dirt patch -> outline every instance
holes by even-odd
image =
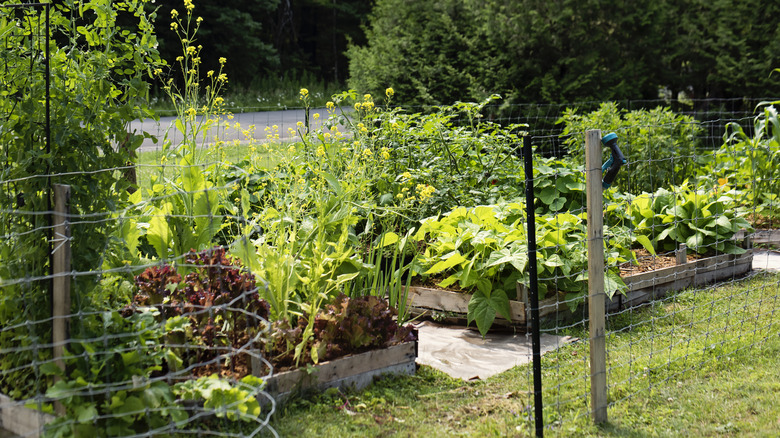
[[[638,265],[631,261],[623,263],[618,266],[623,277],[656,270],[669,267],[676,266],[677,262],[676,256],[674,252],[653,255],[644,249],[635,250]],[[687,253],[687,261],[691,262],[701,257],[696,254]]]

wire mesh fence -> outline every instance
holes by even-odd
[[[547,284],[547,300],[540,303],[540,313],[546,316],[541,333],[576,336],[579,341],[543,356],[545,422],[548,432],[564,433],[583,417],[591,416],[601,423],[624,404],[643,403],[680,385],[689,373],[717,367],[737,352],[760,351],[767,340],[778,336],[777,301],[780,280],[775,273],[779,267],[771,261],[778,242],[767,238],[776,219],[777,203],[772,186],[777,180],[772,158],[777,146],[776,112],[771,106],[761,106],[752,117],[703,121],[682,118],[658,125],[651,109],[627,126],[605,116],[604,105],[582,119],[565,119],[569,157],[576,157],[586,146],[584,129],[602,127],[616,133],[627,160],[613,186],[603,187],[603,204],[591,207],[603,212],[604,230],[586,237],[585,226],[572,227],[584,219],[574,217],[588,202],[580,172],[576,192],[565,160],[556,163],[553,170],[536,168],[536,185],[559,188],[554,192],[537,191],[537,204],[557,211],[541,213],[554,221],[559,230],[547,242],[541,237],[540,285]],[[579,254],[585,253],[584,240],[603,241],[605,251],[606,329],[593,332],[593,315],[588,307],[594,292],[577,290],[571,279],[587,279],[589,270]],[[696,142],[694,131],[707,133],[706,126],[722,123],[720,143],[701,142],[680,147],[683,142]],[[606,337],[605,371],[594,371],[593,339]],[[604,406],[596,406],[592,392],[596,372],[606,373]],[[632,420],[609,417],[618,425]]]
[[[759,99],[688,101],[585,102],[560,105],[454,105],[443,109],[385,108],[375,117],[373,100],[364,96],[340,114],[334,109],[226,115],[212,129],[186,131],[172,118],[156,123],[134,121],[130,128],[151,133],[137,142],[140,155],[136,181],[128,181],[129,155],[123,155],[122,138],[113,125],[69,123],[68,112],[80,107],[60,94],[54,99],[53,134],[43,134],[49,116],[42,106],[47,75],[38,63],[46,37],[36,32],[6,33],[4,84],[17,91],[2,95],[3,155],[0,261],[0,381],[2,425],[18,424],[22,435],[205,435],[238,436],[275,435],[271,420],[276,408],[273,379],[280,369],[299,367],[292,386],[306,379],[308,366],[348,354],[409,344],[414,332],[404,324],[410,278],[462,265],[460,280],[478,285],[475,302],[495,288],[521,301],[532,280],[526,273],[527,223],[521,203],[526,176],[520,163],[520,139],[528,133],[534,144],[532,206],[534,216],[541,335],[562,341],[540,359],[544,431],[561,432],[594,412],[591,339],[601,337],[606,343],[603,372],[606,413],[675,384],[688,371],[723,361],[735,352],[755,348],[777,333],[778,277],[752,270],[760,247],[758,229],[773,227],[777,218],[778,120],[772,107],[755,107]],[[604,206],[589,206],[586,170],[601,174],[601,162],[586,169],[584,137],[593,128],[616,134],[627,161],[603,195]],[[479,266],[486,278],[474,280],[466,259],[457,262],[446,238],[434,243],[432,218],[455,221],[461,215],[470,221],[461,239],[477,239],[474,248],[500,236],[504,246]],[[601,333],[591,334],[589,246],[604,241],[606,323]],[[397,352],[384,369],[408,371],[413,350]],[[604,230],[590,232],[587,213],[603,218]],[[476,318],[480,331],[492,325],[494,313]],[[193,126],[213,126],[196,114],[186,121]],[[51,75],[57,87],[66,82],[59,70]],[[7,20],[31,20],[39,15],[21,15]],[[475,305],[482,309],[496,303],[485,299]],[[505,278],[489,272],[500,265]],[[40,22],[17,29],[42,29]],[[535,386],[528,367],[527,387]]]

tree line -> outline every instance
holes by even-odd
[[[212,56],[204,56],[206,67],[224,55],[230,60],[227,73],[234,83],[249,84],[255,77],[307,72],[328,81],[343,83],[360,91],[381,94],[388,85],[395,89],[397,102],[409,104],[438,104],[464,100],[480,100],[493,93],[502,94],[508,102],[570,102],[579,100],[656,99],[661,92],[676,98],[681,92],[690,99],[777,96],[779,81],[769,73],[780,65],[780,29],[774,18],[780,15],[780,2],[773,0],[522,0],[518,1],[498,0],[236,0],[232,1],[198,0],[196,14],[205,17],[199,40]],[[167,3],[158,10],[158,33],[162,57],[174,59],[180,47],[172,37],[166,19],[173,6]]]

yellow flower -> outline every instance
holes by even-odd
[[[361,103],[358,102],[357,104],[356,102],[354,106],[355,110],[359,111],[361,108]]]
[[[177,10],[176,9],[172,9],[171,12],[171,16],[173,17],[177,17],[179,15]]]
[[[207,73],[208,78],[209,77],[212,77],[214,75],[214,71],[213,70],[209,70]]]
[[[406,171],[407,172],[403,172],[401,176],[405,179],[407,179],[407,180],[412,178],[412,176],[410,172]]]
[[[324,157],[325,155],[325,150],[323,146],[319,146],[317,149],[316,154],[319,157]]]
[[[329,100],[326,104],[326,107],[328,111],[331,111],[335,109],[335,105],[334,102],[330,101]]]
[[[389,148],[385,147],[382,147],[380,152],[381,156],[384,160],[388,160],[390,157],[390,155]]]
[[[223,73],[219,75],[218,80],[219,81],[223,82],[227,82],[227,75],[224,73]]]
[[[188,11],[189,13],[193,8],[194,10],[194,5],[192,0],[184,0],[184,3],[185,7]]]
[[[371,101],[371,99],[372,99],[370,94],[364,94],[364,101]]]
[[[222,105],[224,102],[224,98],[220,96],[217,96],[214,101],[215,105]]]
[[[303,128],[304,127],[304,123],[302,121],[298,121],[296,124],[299,128]]]
[[[178,24],[176,22],[172,22],[174,23],[171,23],[170,28],[171,26],[171,30],[176,31],[178,27]]]
[[[314,113],[313,116],[314,120],[318,120],[320,116],[320,114],[318,113]]]
[[[309,92],[306,88],[301,88],[300,90],[300,94],[301,98],[304,98],[308,96]]]
[[[388,98],[393,96],[394,95],[394,91],[393,88],[389,87],[385,90],[385,93]]]
[[[196,23],[199,24],[203,21],[203,18],[199,16],[198,18],[197,16]]]
[[[176,61],[181,62],[183,60],[183,56],[177,56],[176,59]]]
[[[364,148],[362,155],[366,158],[368,158],[372,156],[373,154],[371,150],[367,148],[365,150]]]
[[[224,57],[220,57],[219,60],[220,65],[224,65],[226,62],[226,58]]]
[[[331,138],[331,134],[327,132],[323,134],[323,136],[325,139],[329,139]]]

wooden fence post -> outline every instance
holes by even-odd
[[[601,130],[587,130],[585,139],[587,212],[588,252],[588,299],[590,350],[591,416],[596,423],[603,423],[607,421],[606,341],[605,332],[605,311],[606,297],[604,289],[604,253],[603,230],[602,155]]]
[[[65,372],[64,351],[69,335],[69,318],[71,311],[70,283],[71,279],[71,234],[69,216],[70,186],[66,185],[54,184],[54,195],[53,230],[54,231],[52,259],[53,272],[52,285],[52,330],[53,358],[56,365]],[[65,414],[64,407],[59,403],[55,403],[55,410],[60,414]]]

